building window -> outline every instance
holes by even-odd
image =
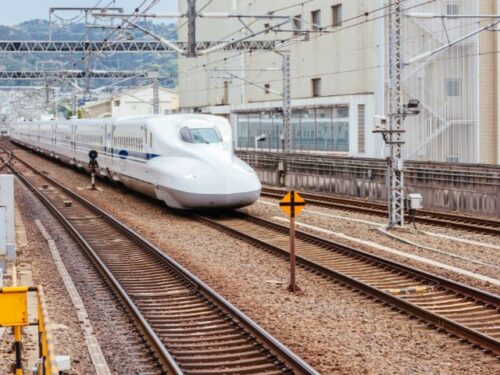
[[[321,10],[311,11],[311,17],[312,29],[313,31],[317,31],[321,29]]]
[[[117,107],[121,106],[120,105],[120,100],[115,100],[114,102],[114,106]]]
[[[460,96],[461,90],[461,80],[459,79],[446,79],[445,82],[445,87],[446,95],[452,97]]]
[[[460,7],[458,3],[448,3],[446,6],[446,14],[449,15],[458,15],[460,11]]]
[[[337,4],[339,5],[332,6],[332,26],[334,27],[341,26],[342,24],[342,4]]]
[[[349,106],[340,106],[338,107],[306,108],[296,108],[292,110],[291,124],[292,136],[292,150],[297,151],[316,151],[339,152],[349,152]],[[255,136],[262,134],[266,134],[266,141],[261,142],[256,146],[260,149],[267,149],[271,151],[280,151],[283,146],[283,120],[282,113],[278,111],[262,111],[264,112],[237,113],[237,144],[239,148],[253,149],[255,145]]]
[[[315,79],[311,79],[312,93],[312,97],[317,97],[321,96],[321,78],[313,78]]]
[[[270,84],[265,84],[264,86],[265,90],[265,94],[269,94],[270,92]]]
[[[301,130],[300,139],[295,142],[295,143],[300,145],[300,150],[316,150],[316,128],[315,109],[305,109],[301,111],[300,118],[300,128]]]
[[[293,28],[294,32],[293,33],[296,37],[296,35],[300,35],[300,31],[302,28],[302,19],[301,15],[298,15],[293,18]]]
[[[332,151],[338,151],[349,152],[349,106],[341,106],[339,107],[334,107],[332,113],[332,119],[333,125],[332,136],[333,140]]]
[[[255,139],[261,134],[262,134],[260,127],[261,123],[260,117],[261,113],[259,112],[255,112],[257,113],[250,113],[248,117],[248,123],[249,147],[254,148],[255,146]]]

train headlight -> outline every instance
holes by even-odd
[[[198,177],[196,175],[192,173],[189,173],[185,175],[186,180],[187,179],[194,180]]]

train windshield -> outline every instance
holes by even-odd
[[[181,139],[188,143],[203,143],[207,144],[214,143],[218,143],[223,142],[219,134],[215,128],[193,128],[183,127],[180,131]]]

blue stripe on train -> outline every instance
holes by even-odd
[[[113,157],[118,157],[122,159],[135,158],[145,160],[150,160],[161,155],[153,153],[146,153],[137,151],[133,151],[125,149],[121,149],[111,148],[111,152],[108,152],[106,147],[87,144],[86,143],[74,142],[75,146],[79,147],[83,147],[87,149],[96,149],[102,153],[106,155],[110,155]],[[61,143],[69,144],[73,144],[73,142],[59,141]]]
[[[105,155],[111,156],[115,158],[117,157],[121,159],[134,158],[144,160],[150,160],[162,155],[147,152],[133,151],[125,149],[121,149],[111,148],[111,152],[107,152],[107,147],[93,145],[85,143],[77,142],[71,142],[60,140],[58,140],[57,143],[62,143],[68,145],[73,145],[73,144],[77,147],[86,149],[94,149]],[[47,137],[39,136],[42,138],[49,138]]]

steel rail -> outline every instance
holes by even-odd
[[[39,172],[12,153],[12,157],[20,162],[36,174],[55,186],[95,213],[103,218],[111,225],[121,232],[130,237],[142,247],[175,271],[205,295],[217,306],[238,322],[261,342],[273,353],[297,374],[318,374],[312,367],[257,324],[197,277],[144,238],[103,210],[50,177]],[[172,372],[181,374],[182,372],[175,360],[163,344],[152,328],[115,277],[85,239],[59,210],[18,171],[15,171],[16,175],[29,187],[56,216],[84,248],[94,262],[119,294],[121,298],[131,310],[155,349],[161,355],[160,359],[163,365]],[[9,168],[16,170],[10,163]]]
[[[304,257],[298,256],[299,264],[306,268],[353,286],[363,292],[373,296],[411,315],[418,317],[431,324],[452,333],[495,353],[500,354],[499,342],[489,336],[435,313],[410,303],[383,290],[375,288],[367,284]],[[500,304],[498,296],[439,276],[412,268],[399,263],[352,248],[299,231],[297,231],[298,237],[319,243],[324,247],[352,253],[396,270],[426,280],[431,284],[452,290],[459,295],[465,295],[475,300],[482,301],[485,305],[496,306],[497,312]],[[287,258],[289,252],[250,235],[233,229],[205,216],[200,216],[199,220],[234,236],[240,238],[269,251]],[[246,217],[255,222],[260,222],[264,225],[282,233],[288,233],[288,228],[268,221],[239,213],[239,217]]]
[[[300,255],[296,255],[298,264],[308,269],[339,281],[391,305],[408,314],[419,318],[427,322],[465,339],[471,342],[500,356],[500,342],[493,338],[458,322],[409,302],[397,296],[329,267]],[[435,287],[439,287],[489,306],[493,306],[497,311],[500,307],[500,297],[491,293],[486,292],[449,279],[410,267],[400,263],[347,246],[297,230],[296,231],[297,238],[315,244],[331,252],[343,252],[362,259],[371,264],[376,264],[381,268],[389,269],[397,273],[421,280]],[[285,258],[289,258],[289,252],[264,240],[258,238],[250,234],[231,227],[222,223],[216,219],[200,215],[197,219],[210,226]],[[287,236],[290,228],[259,218],[241,213],[235,213],[235,217],[273,230]]]
[[[416,214],[416,222],[460,229],[493,235],[500,235],[500,221],[491,219],[462,215],[429,210],[419,210]],[[301,191],[300,193],[308,203],[325,207],[352,210],[383,216],[387,216],[387,207],[386,203],[371,201],[364,199],[358,199],[333,195],[328,195]],[[262,188],[262,196],[276,198],[280,198],[287,190],[269,187]],[[407,213],[406,217],[409,217]]]
[[[0,172],[6,167],[7,167],[12,157],[12,153],[6,149],[0,148],[0,150],[1,150],[8,155],[8,159],[6,160],[2,159],[2,164],[0,166]]]
[[[170,373],[181,374],[182,372],[175,361],[165,347],[150,325],[122,287],[118,281],[101,260],[86,240],[76,229],[66,217],[21,173],[12,165],[9,162],[9,167],[12,171],[20,180],[40,200],[61,223],[67,229],[69,233],[84,250],[99,271],[106,279],[108,283],[129,311],[138,327],[145,337],[154,351],[159,361],[165,370]],[[34,173],[46,178],[48,178],[26,164]],[[52,179],[48,180],[53,183]]]

